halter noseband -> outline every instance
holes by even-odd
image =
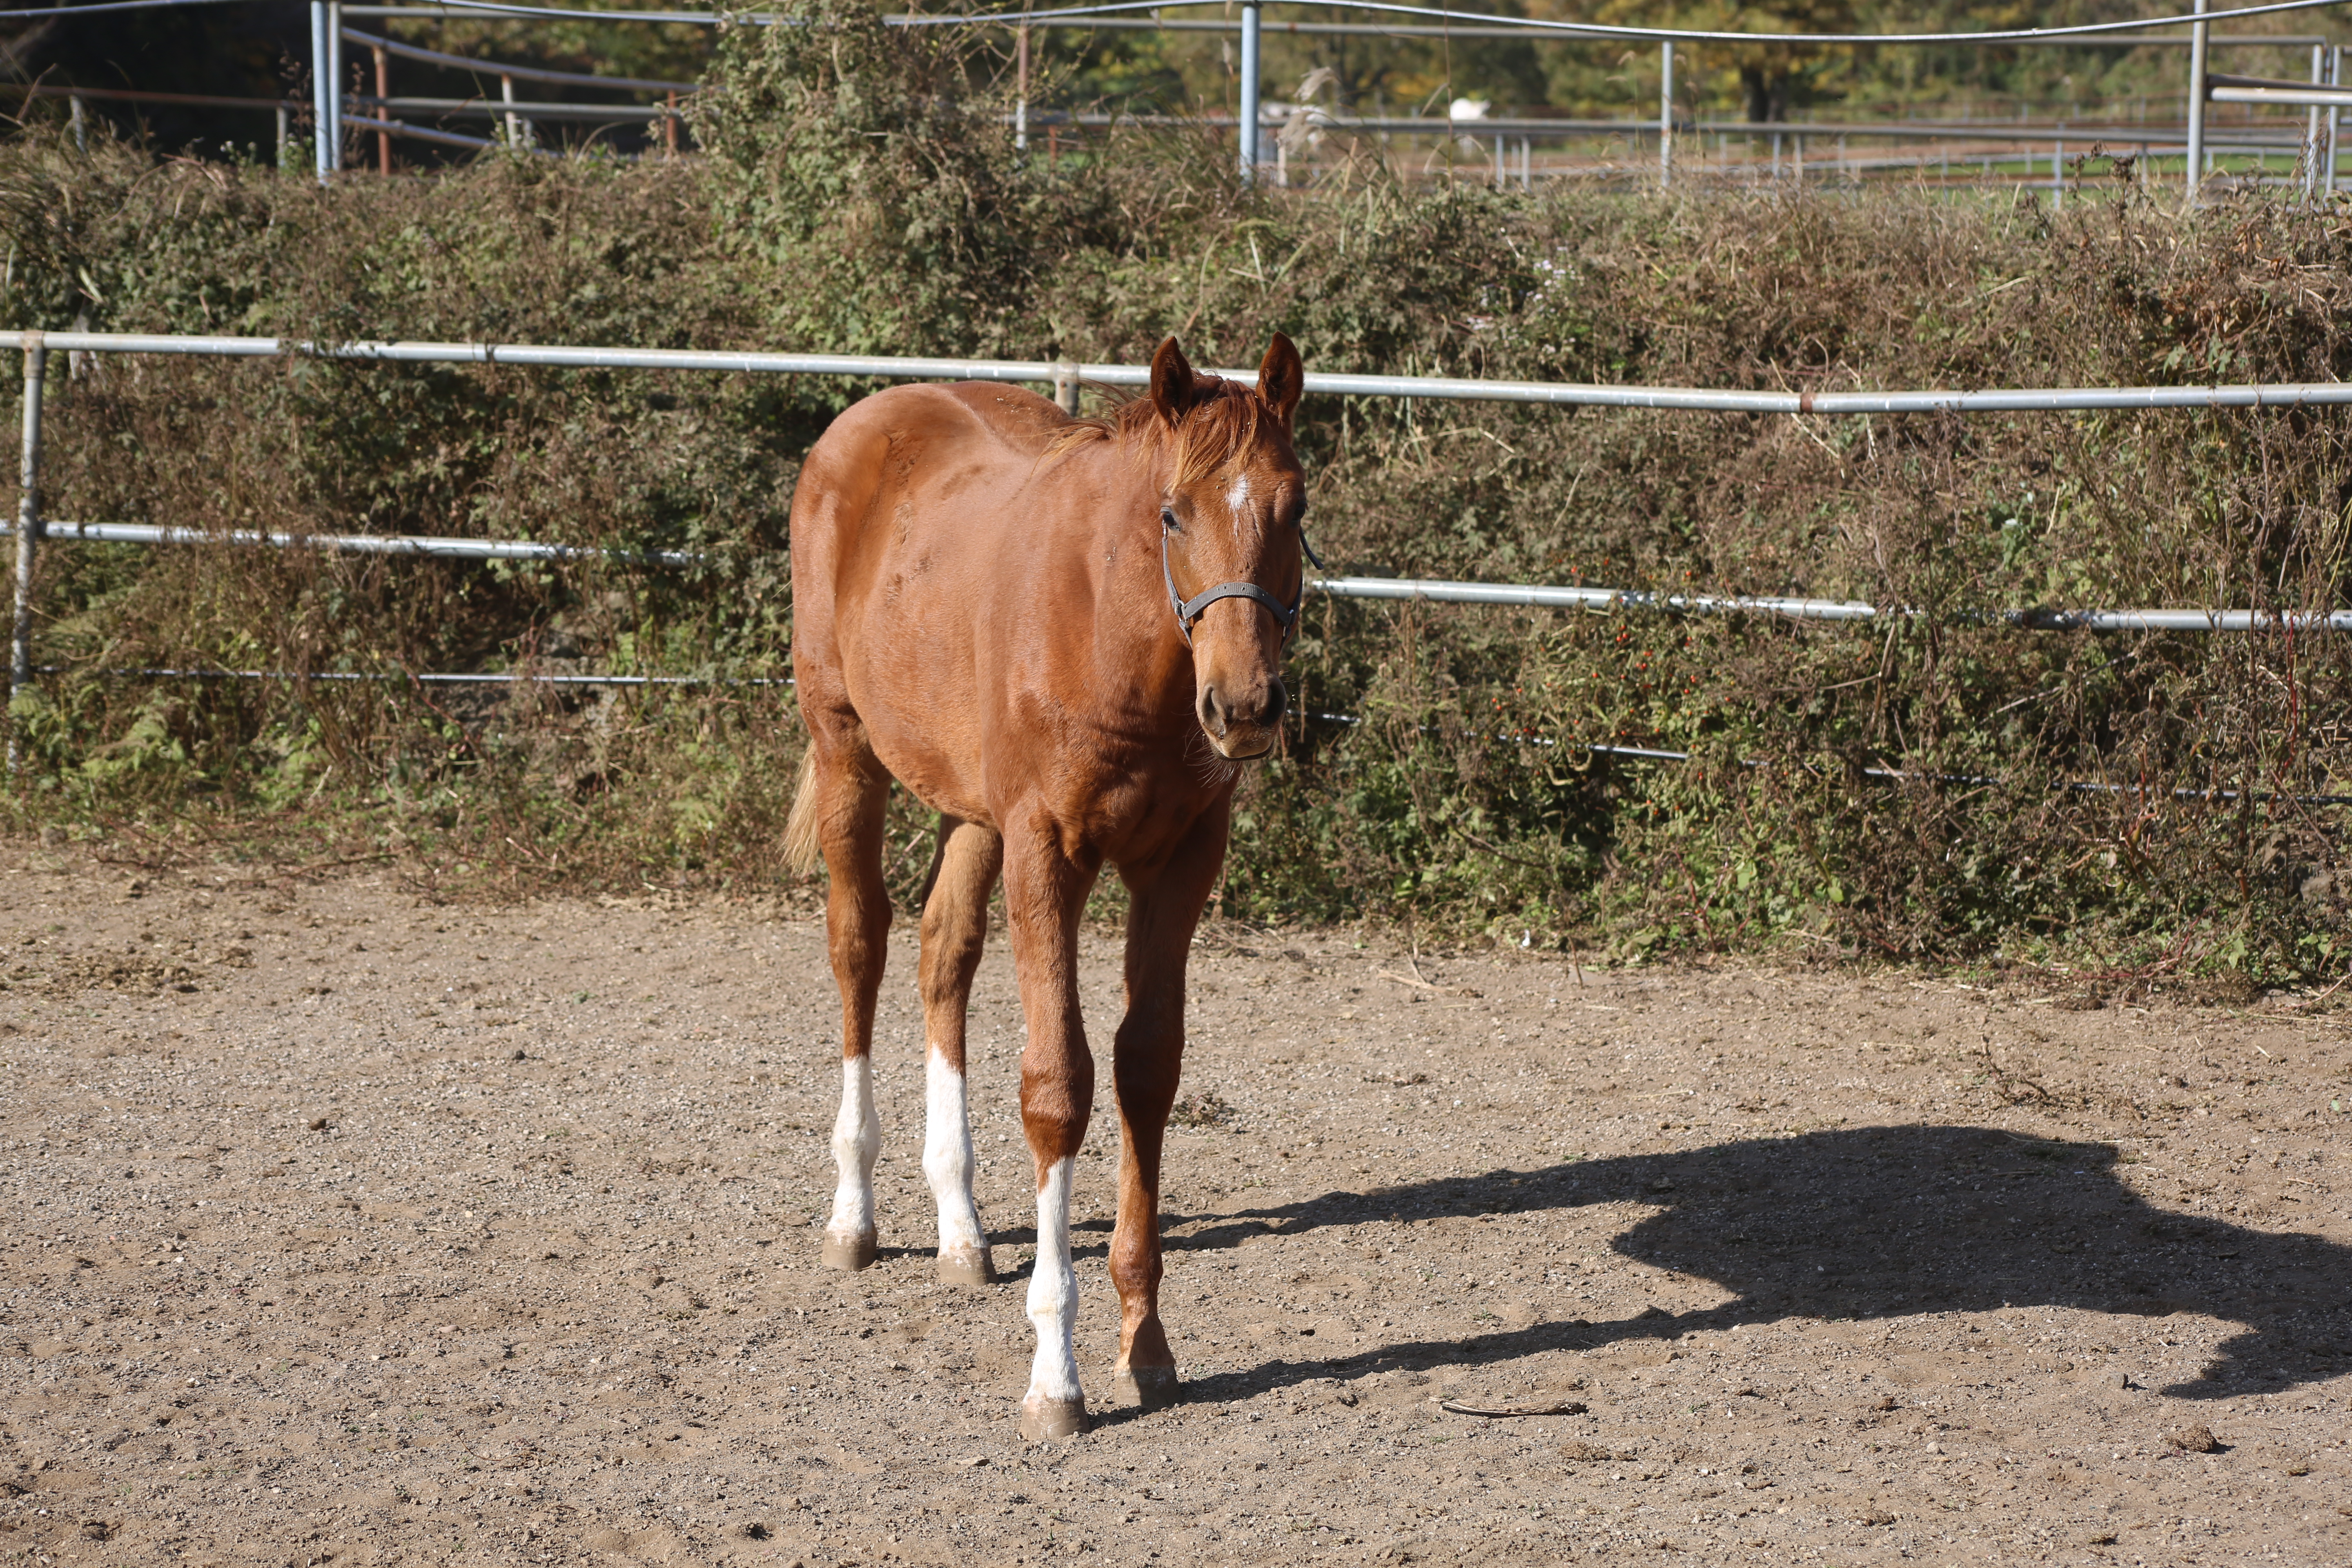
[[[1293,630],[1301,609],[1307,584],[1303,574],[1298,597],[1287,605],[1255,584],[1236,581],[1215,584],[1188,601],[1180,595],[1174,584],[1167,551],[1168,528],[1164,524],[1161,531],[1163,578],[1169,600],[1185,645],[1191,647],[1192,625],[1212,603],[1226,598],[1247,598],[1264,606],[1274,616],[1286,641]],[[1302,525],[1298,533],[1304,556],[1320,571],[1324,565],[1306,539]]]

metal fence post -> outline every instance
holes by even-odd
[[[37,490],[46,344],[38,331],[24,333],[24,401],[20,499],[16,526],[16,541],[10,681],[10,708],[6,757],[7,771],[14,775],[21,766],[23,751],[15,711],[16,695],[29,688],[32,679],[33,579],[37,542],[41,531]]]
[[[327,93],[329,116],[326,128],[329,170],[332,172],[341,169],[342,112],[344,89],[341,6],[337,0],[330,0],[325,6],[328,63],[330,69]]]
[[[2198,199],[2204,151],[2208,87],[2208,48],[2210,24],[2200,19],[2191,26],[2188,91],[2186,203],[2192,208]],[[2193,12],[2201,18],[2209,8],[2207,0],[2194,0]]]
[[[2315,103],[2308,108],[2305,148],[2303,190],[2306,205],[2315,200],[2317,191],[2323,123],[2323,109]],[[2314,86],[2326,85],[2326,46],[2314,44],[2311,51],[2310,79]]]
[[[1662,80],[1660,108],[1659,174],[1662,190],[1670,187],[1674,123],[1674,44],[1672,39],[1662,40]]]
[[[1244,184],[1255,184],[1259,155],[1260,37],[1261,6],[1254,0],[1247,0],[1243,8],[1238,111],[1239,169]]]
[[[2335,194],[2340,124],[2340,106],[2331,105],[2326,111],[2326,161],[2322,184],[2324,197],[2332,198]],[[2343,46],[2330,47],[2327,80],[2330,86],[2342,86]]]
[[[332,139],[331,78],[331,64],[327,45],[327,8],[322,0],[312,0],[310,6],[314,136],[314,163],[317,178],[324,184],[331,174]]]
[[[1079,392],[1079,367],[1074,363],[1060,360],[1052,366],[1053,376],[1054,400],[1066,414],[1075,417],[1078,412]]]

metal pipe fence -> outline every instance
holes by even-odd
[[[1308,372],[1304,389],[1310,395],[1724,413],[1831,416],[2152,410],[2287,409],[2352,403],[2352,383],[2337,382],[2060,388],[1764,391]],[[556,345],[373,341],[322,344],[302,340],[235,336],[0,331],[0,351],[26,349],[35,342],[71,352],[181,354],[260,359],[292,357],[394,363],[462,363],[561,368],[815,375],[880,380],[970,380],[1128,389],[1149,386],[1149,365]],[[1254,383],[1255,371],[1226,367],[1208,374]]]
[[[1673,135],[1756,139],[1791,138],[1967,142],[2047,144],[2054,140],[2105,143],[2117,149],[2156,145],[2177,150],[2186,142],[2186,126],[2150,121],[1771,121],[1676,118]],[[1306,111],[1316,130],[1434,138],[1502,136],[1549,139],[1656,136],[1661,123],[1653,119],[1500,116],[1448,119],[1433,116],[1360,116],[1318,110]],[[1198,116],[1032,109],[1026,118],[1030,126],[1063,125],[1085,128],[1205,126],[1227,130],[1240,123],[1234,115],[1213,113]],[[2289,122],[2222,126],[2209,132],[2208,144],[2253,150],[2299,146],[2300,129]]]
[[[2309,108],[2340,106],[2341,99],[2294,95],[2295,84],[2215,81],[2208,72],[2210,50],[2218,45],[2326,45],[2324,38],[2213,36],[2214,19],[2330,8],[2352,0],[2291,0],[2213,12],[2208,0],[2195,0],[2190,14],[2136,20],[1970,32],[1861,34],[1773,33],[1769,41],[1780,45],[1984,47],[2009,44],[2137,47],[2154,42],[2185,42],[2189,49],[2186,197],[2197,202],[2207,154],[2206,109],[2211,101]],[[1672,96],[1675,44],[1748,45],[1765,36],[1749,32],[1646,26],[1469,14],[1430,26],[1425,6],[1386,0],[1286,0],[1299,5],[1417,18],[1410,22],[1273,24],[1278,32],[1463,36],[1658,43],[1661,51],[1657,177],[1661,189],[1672,184],[1676,117]],[[1254,183],[1263,170],[1262,0],[1245,0],[1236,22],[1191,22],[1165,17],[1162,11],[1223,0],[1114,0],[1038,11],[891,15],[884,22],[901,26],[999,26],[1018,31],[1025,67],[1028,33],[1036,26],[1234,28],[1241,34],[1236,142],[1242,178]],[[343,125],[341,47],[346,36],[387,55],[390,44],[343,27],[343,17],[444,17],[457,15],[525,19],[595,16],[596,19],[779,25],[773,15],[703,12],[583,12],[482,0],[454,0],[438,6],[356,5],[314,0],[311,8],[318,126]],[[678,85],[508,68],[508,92],[514,76],[675,91]],[[320,134],[317,151],[319,178],[325,180],[341,164],[341,136]],[[402,45],[404,56],[475,69],[498,69],[497,65]],[[2335,136],[2326,137],[2329,188],[2335,177]],[[1026,68],[1017,118],[1026,131]],[[2183,41],[2150,30],[2186,26]],[[2315,126],[2306,140],[2315,153],[2320,135]]]
[[[347,130],[364,130],[378,135],[478,151],[514,150],[542,157],[561,156],[551,150],[476,137],[394,120],[378,120],[346,114],[342,121]]]
[[[1317,593],[1341,598],[1611,612],[1634,610],[1685,615],[1758,615],[1804,621],[1854,622],[1916,618],[1924,613],[1910,607],[1885,608],[1864,602],[1790,596],[1681,595],[1625,588],[1349,576],[1308,576],[1307,584]],[[418,536],[313,534],[242,530],[215,531],[153,524],[97,523],[43,520],[38,539],[155,545],[229,545],[451,560],[604,561],[655,566],[688,566],[709,559],[698,552],[616,550],[538,542]],[[2352,631],[2352,612],[2147,609],[2081,610],[2039,607],[1979,612],[1974,619],[2036,631],[2127,632]],[[0,535],[20,531],[0,522]]]
[[[15,530],[16,538],[13,602],[10,697],[12,711],[16,694],[30,682],[33,611],[32,586],[40,527],[37,487],[41,437],[41,414],[47,349],[37,338],[24,346],[24,368],[19,504]],[[5,762],[12,775],[20,766],[20,738],[11,714]]]
[[[40,539],[163,545],[216,544],[312,549],[333,552],[473,560],[553,561],[606,559],[668,566],[691,565],[704,558],[698,553],[670,551],[632,552],[540,542],[461,539],[435,536],[310,534],[245,530],[214,531],[164,525],[42,521],[39,531]]]
[[[500,685],[546,685],[561,687],[604,688],[791,687],[796,684],[793,678],[590,674],[530,671],[479,672],[348,671],[299,671],[177,668],[127,668],[82,672],[64,666],[43,666],[35,672],[47,675],[96,674],[115,679],[173,679],[204,680],[246,680],[284,682],[367,683],[404,682],[427,686]]]
[[[170,353],[256,359],[299,356],[350,363],[504,364],[569,368],[835,375],[863,379],[971,379],[1049,384],[1061,405],[1075,413],[1081,381],[1115,388],[1148,385],[1149,366],[538,345],[372,342],[324,344],[272,338],[38,331],[0,331],[0,347],[25,354],[20,500],[13,531],[16,540],[10,695],[30,684],[36,545],[43,537],[154,545],[214,543],[445,559],[551,561],[598,559],[683,567],[705,559],[695,552],[623,552],[545,542],[198,529],[140,523],[43,521],[38,495],[44,376],[47,352]],[[2037,411],[2276,409],[2352,403],[2352,383],[2156,387],[1773,393],[1319,373],[1305,377],[1310,394],[1799,416]],[[1334,576],[1309,579],[1316,590],[1336,597],[1706,615],[1752,614],[1830,622],[1872,621],[1919,612],[1858,602],[1793,597],[1661,594],[1616,588]],[[2161,609],[2081,610],[2027,608],[1990,613],[1982,618],[2032,631],[2352,631],[2352,612]],[[21,762],[14,723],[6,753],[12,773]],[[1255,373],[1227,369],[1213,373],[1248,383]],[[688,679],[640,677],[640,684]]]
[[[1463,25],[1508,26],[1548,37],[1607,41],[1848,46],[2042,44],[2064,40],[2131,42],[2135,32],[2216,21],[2336,8],[2347,0],[2266,0],[2259,4],[2150,17],[2046,26],[1951,32],[1867,33],[1748,32],[1503,16],[1467,11],[1446,13]],[[433,5],[351,4],[337,7],[345,15],[372,17],[446,18],[451,16],[675,24],[761,26],[783,25],[775,14],[709,10],[595,11],[510,3],[507,0],[438,0]],[[885,17],[890,25],[913,26],[1024,26],[1225,5],[1229,0],[1108,0],[1027,11],[1003,10],[900,15]],[[1389,0],[1282,0],[1303,6],[1428,18],[1433,8]],[[187,0],[128,0],[118,8],[181,3]],[[55,14],[109,9],[100,5],[66,7]],[[14,15],[31,16],[50,13],[30,10]]]
[[[346,27],[342,37],[394,57],[434,65],[530,81],[636,91],[689,93],[703,90],[702,84],[670,80],[612,77],[488,60],[438,51]],[[367,8],[347,5],[341,8],[345,16],[366,13]]]
[[[46,675],[95,674],[108,678],[263,681],[293,684],[408,683],[419,686],[542,685],[562,688],[666,689],[795,687],[794,678],[610,675],[540,672],[299,671],[158,668],[108,668],[93,672],[47,665],[35,673]],[[2202,789],[2192,786],[2158,787],[2084,781],[2060,781],[2052,787],[2072,793],[2098,793],[2229,803],[2242,800],[2325,806],[2352,805],[2352,795],[2326,794],[2298,795],[2267,790]],[[1686,763],[1694,759],[1690,752],[1532,735],[1524,731],[1496,731],[1489,739],[1640,762]],[[1993,776],[1939,773],[1882,766],[1857,769],[1861,777],[1886,782],[1991,786],[2003,782]],[[1365,722],[1361,716],[1312,711],[1303,716],[1318,722],[1354,727]],[[1751,769],[1768,765],[1750,757],[1738,764]]]
[[[1910,607],[1884,608],[1865,602],[1779,596],[1679,595],[1630,589],[1355,577],[1310,578],[1316,591],[1339,597],[1587,610],[1641,609],[1684,615],[1761,615],[1798,620],[1860,622],[1916,617],[1924,613]],[[2054,608],[2020,608],[1979,613],[1975,618],[2027,630],[2119,632],[2352,631],[2352,611],[2326,612],[2163,609],[2071,610]]]
[[[2136,47],[2185,41],[2189,51],[2185,187],[2189,203],[2196,203],[2210,153],[2223,143],[2207,139],[2207,106],[2212,102],[2328,110],[2324,128],[2316,114],[2302,142],[2314,163],[2326,145],[2325,180],[2305,176],[2306,189],[2335,186],[2337,110],[2351,100],[2323,66],[2325,38],[2213,35],[2215,19],[2331,8],[2352,0],[2290,0],[2212,12],[2207,0],[2197,0],[2188,15],[2053,27],[1937,33],[1768,35],[1778,45],[1983,47],[2008,44]],[[708,12],[586,12],[478,0],[455,0],[435,6],[339,4],[337,0],[313,0],[310,8],[315,168],[322,182],[342,166],[342,131],[373,131],[389,172],[389,138],[400,136],[477,151],[498,143],[392,121],[359,124],[346,111],[341,48],[347,38],[376,52],[380,85],[376,98],[348,100],[389,112],[382,65],[391,56],[500,75],[509,101],[515,79],[639,91],[691,92],[697,84],[556,71],[446,54],[346,28],[344,16],[445,18],[457,16],[528,19],[583,17],[602,20],[777,25],[776,16]],[[1244,180],[1260,178],[1265,115],[1261,89],[1263,0],[1245,0],[1238,22],[1192,22],[1162,16],[1162,10],[1223,0],[1114,0],[1038,11],[888,15],[884,22],[901,26],[979,26],[1015,29],[1025,53],[1029,30],[1050,26],[1234,28],[1242,35],[1236,141]],[[1677,43],[1741,46],[1768,36],[1745,32],[1598,24],[1465,13],[1433,27],[1425,22],[1273,23],[1276,32],[1507,37],[1559,40],[1656,42],[1661,48],[1657,177],[1661,188],[1671,184],[1675,163],[1674,49]],[[2312,83],[2221,76],[2209,70],[2210,50],[2222,45],[2284,47],[2314,46]],[[490,112],[467,100],[398,104],[444,113],[506,112],[511,143],[530,118],[634,121],[581,104]],[[1285,0],[1287,4],[1423,18],[1427,7],[1383,0]],[[21,17],[131,10],[190,0],[125,0],[121,4],[39,8],[14,13]],[[643,114],[666,122],[665,140],[675,150],[675,104]],[[1448,121],[1445,131],[1476,134],[1487,122]],[[2141,142],[2171,142],[2148,128],[2128,139]],[[2179,26],[2189,29],[2184,41],[2148,31]],[[1025,85],[1017,119],[1028,118]],[[1760,133],[1786,133],[1768,123]]]

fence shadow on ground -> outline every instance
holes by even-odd
[[[2153,1207],[2117,1176],[2112,1145],[2036,1140],[1980,1127],[1881,1126],[1736,1142],[1317,1197],[1268,1208],[1168,1217],[1170,1250],[1231,1248],[1250,1236],[1292,1237],[1327,1227],[1573,1209],[1586,1205],[1634,1202],[1659,1208],[1614,1238],[1618,1253],[1717,1285],[1735,1298],[1713,1308],[1593,1323],[1575,1315],[1568,1285],[1535,1286],[1539,1312],[1549,1290],[1557,1311],[1528,1327],[1391,1344],[1323,1360],[1276,1359],[1191,1381],[1190,1396],[1214,1401],[1317,1379],[1350,1378],[1390,1368],[1501,1363],[1548,1350],[1682,1335],[1798,1316],[1862,1318],[2042,1305],[2136,1315],[2202,1314],[2243,1325],[2193,1379],[2160,1389],[2172,1398],[2200,1399],[2285,1388],[2352,1372],[2352,1249],[2309,1235],[2256,1229]],[[1465,1298],[1464,1321],[1483,1303]]]

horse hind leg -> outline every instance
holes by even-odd
[[[830,736],[813,724],[812,763],[803,771],[801,797],[794,803],[793,836],[812,836],[828,868],[827,931],[829,953],[843,1006],[843,1096],[831,1139],[838,1182],[820,1254],[824,1265],[849,1272],[874,1263],[877,1248],[872,1175],[881,1141],[870,1054],[877,998],[885,963],[890,911],[880,867],[888,779],[852,721]]]
[[[938,1277],[943,1283],[978,1287],[994,1280],[992,1263],[972,1193],[974,1161],[966,1086],[966,1029],[969,994],[986,938],[988,898],[1002,867],[1003,841],[994,829],[943,815],[922,918],[919,986],[926,1024],[927,1127],[923,1167],[939,1208]]]

